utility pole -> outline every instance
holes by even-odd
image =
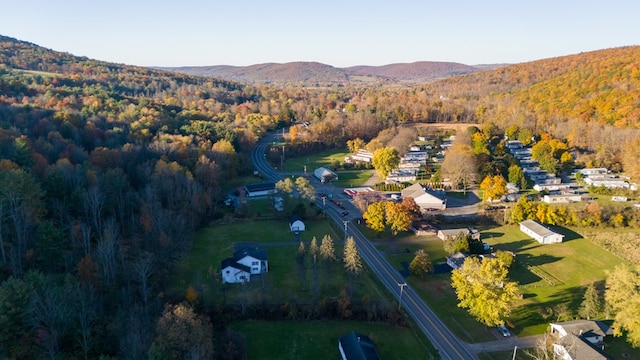
[[[398,283],[398,285],[400,288],[400,292],[399,301],[398,310],[402,309],[401,308],[402,296],[404,287],[408,285],[405,283]]]
[[[347,233],[348,225],[349,221],[347,220],[343,220],[345,235],[345,242],[347,239]]]

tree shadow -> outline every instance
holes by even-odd
[[[502,232],[482,232],[482,237],[486,239],[487,238],[500,238],[504,236],[506,234]]]
[[[561,259],[561,258],[549,255],[538,255],[534,256],[530,254],[518,254],[514,264],[514,269],[509,273],[513,274],[512,278],[517,281],[520,285],[528,285],[543,281],[549,286],[561,285],[562,281],[551,274],[538,267],[542,265],[555,262]]]

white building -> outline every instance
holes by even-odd
[[[563,241],[564,235],[555,232],[547,228],[541,224],[533,220],[525,220],[520,223],[520,230],[524,233],[530,236],[537,241],[542,244],[560,243]]]

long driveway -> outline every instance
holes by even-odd
[[[359,230],[352,222],[354,215],[360,212],[348,201],[342,201],[352,215],[345,218],[341,217],[340,210],[333,206],[324,206],[326,214],[345,230],[345,238],[350,235],[354,238],[362,259],[376,275],[384,286],[392,293],[435,347],[442,359],[458,360],[465,359],[477,359],[477,353],[485,349],[495,351],[513,349],[514,346],[531,347],[532,340],[523,341],[514,337],[509,341],[501,341],[479,344],[468,344],[462,341],[450,331],[430,308],[406,282],[403,277]],[[257,171],[267,178],[273,181],[281,180],[283,176],[272,168],[265,159],[265,152],[267,147],[273,139],[273,135],[263,139],[257,143],[252,153],[252,160]],[[329,191],[324,191],[335,194],[334,199],[341,198],[345,195],[336,189],[329,187]],[[316,200],[318,207],[324,207],[321,199]],[[324,186],[318,183],[317,188]]]

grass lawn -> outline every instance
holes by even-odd
[[[483,231],[483,239],[496,249],[509,250],[516,253],[516,261],[510,271],[511,278],[519,283],[523,298],[519,303],[512,316],[512,322],[518,335],[523,336],[541,333],[546,330],[548,322],[556,319],[545,319],[542,314],[545,309],[550,309],[560,304],[567,304],[575,315],[580,304],[585,288],[592,282],[602,289],[606,275],[606,271],[625,261],[569,229],[557,229],[566,235],[564,243],[556,244],[542,245],[523,234],[516,225],[508,225]]]
[[[332,183],[336,187],[344,187],[342,188],[350,187],[354,187],[363,186],[373,175],[373,170],[365,170],[361,171],[354,171],[342,172],[338,171],[338,180]]]
[[[219,282],[219,276],[220,264],[223,259],[233,255],[233,243],[255,243],[259,246],[263,246],[267,251],[269,258],[270,273],[265,276],[276,285],[284,282],[286,278],[291,278],[289,271],[295,271],[290,268],[295,265],[295,257],[298,245],[288,227],[288,222],[285,218],[281,220],[241,221],[225,224],[219,224],[200,230],[195,236],[191,250],[184,258],[171,278],[169,287],[171,292],[184,294],[189,286],[202,289],[206,299],[219,295],[223,291],[227,290]],[[323,236],[328,234],[334,239],[341,239],[341,235],[326,221],[316,220],[314,221],[305,221],[306,231],[301,234],[301,240],[308,243],[312,237],[316,237],[319,245]],[[341,255],[342,247],[336,246],[336,254]],[[286,267],[281,266],[286,263]]]
[[[312,173],[317,167],[324,167],[331,168],[331,163],[335,161],[342,163],[344,160],[345,156],[349,155],[349,151],[345,149],[331,149],[302,157],[285,159],[283,166],[284,172],[303,172],[305,164],[307,167],[307,172]]]
[[[542,245],[524,235],[516,224],[492,228],[481,229],[483,241],[488,243],[496,250],[509,250],[516,253],[516,260],[510,272],[511,278],[519,283],[523,298],[519,301],[509,321],[518,336],[524,336],[543,333],[547,329],[549,321],[557,320],[543,317],[544,310],[551,309],[560,304],[567,304],[570,310],[575,314],[581,302],[585,288],[593,281],[602,290],[606,271],[625,261],[569,229],[558,229],[567,236],[562,244]],[[453,331],[465,341],[474,342],[495,340],[494,334],[487,328],[469,316],[466,310],[457,307],[456,295],[450,284],[450,274],[433,274],[424,279],[408,277],[407,281],[421,296]],[[379,250],[383,252],[392,265],[399,270],[405,269],[413,258],[416,250],[421,249],[428,253],[433,263],[444,262],[446,256],[441,241],[434,236],[420,237],[405,234],[395,238],[384,236],[374,240]]]
[[[231,329],[244,334],[247,346],[247,359],[337,359],[341,357],[338,348],[338,339],[352,330],[370,337],[374,343],[379,354],[382,359],[434,359],[435,351],[429,344],[422,334],[414,333],[412,329],[395,327],[382,323],[355,322],[349,321],[321,321],[287,322],[245,321],[231,324]]]

